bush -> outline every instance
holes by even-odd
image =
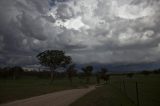
[[[146,75],[148,75],[152,73],[148,71],[147,71],[142,71],[141,74]]]
[[[127,77],[132,78],[134,74],[135,73],[129,73],[128,72]]]
[[[153,73],[156,74],[160,74],[160,70],[154,70]]]

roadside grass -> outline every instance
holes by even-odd
[[[78,100],[74,102],[71,106],[112,106],[137,106],[136,89],[136,82],[138,83],[138,87],[139,95],[140,106],[160,106],[160,75],[150,75],[146,76],[142,75],[134,75],[133,78],[129,78],[123,75],[120,76],[111,76],[110,80],[107,85],[102,86],[82,97]]]
[[[152,74],[147,76],[145,75],[135,75],[133,78],[129,78],[125,76],[112,76],[110,82],[113,86],[115,86],[125,93],[127,97],[129,97],[133,102],[137,104],[136,91],[136,81],[138,84],[138,92],[139,96],[140,106],[160,106],[160,75],[158,75]]]
[[[82,97],[78,100],[69,106],[136,106],[121,92],[120,92],[115,88],[109,85],[105,85],[101,87],[98,87],[96,90],[92,91],[86,95]]]
[[[29,78],[24,78],[16,80],[12,80],[6,79],[8,80],[0,79],[0,103],[4,103],[20,99],[22,99],[30,97],[36,96],[53,92],[62,90],[78,88],[85,87],[87,86],[84,79],[80,79],[76,77],[76,78],[73,79],[73,84],[71,85],[67,78],[53,80],[52,84],[49,79],[40,79],[35,77],[31,77]],[[96,83],[96,79],[93,77],[92,76],[90,83],[90,84],[94,84]]]

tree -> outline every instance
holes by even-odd
[[[101,73],[100,71],[101,76],[101,80],[102,78],[105,82],[106,80],[106,84],[109,79],[109,75],[107,75],[108,70],[105,68],[101,68]]]
[[[90,76],[92,75],[93,67],[89,65],[89,66],[84,67],[86,68],[82,68],[83,71],[86,77],[86,83],[89,83],[90,81]]]
[[[11,68],[13,79],[15,80],[21,76],[21,75],[24,70],[23,71],[22,67],[16,66]]]
[[[0,76],[2,76],[2,78],[7,78],[12,77],[11,67],[5,67],[1,69],[1,73]]]
[[[127,77],[132,78],[134,74],[135,73],[129,73],[128,72]]]
[[[73,80],[73,76],[76,74],[75,65],[76,64],[74,64],[70,65],[67,69],[67,75],[70,82],[72,85]]]
[[[37,57],[40,62],[40,64],[50,68],[51,74],[51,81],[53,81],[55,77],[55,70],[60,67],[67,67],[65,66],[69,64],[73,61],[72,60],[70,56],[66,56],[64,51],[58,50],[47,50],[43,52],[42,52],[37,55]]]
[[[98,71],[97,70],[96,75],[97,84],[100,84],[101,73]]]
[[[12,72],[11,67],[7,67],[7,66],[2,69],[2,74],[3,78],[7,78],[12,77],[13,79],[13,70]]]
[[[152,73],[150,72],[145,70],[141,72],[141,74],[146,75],[146,76]]]

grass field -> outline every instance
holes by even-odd
[[[74,78],[72,86],[70,83],[67,78],[56,80],[55,80],[51,85],[50,80],[46,79],[41,79],[32,77],[30,78],[26,78],[15,80],[6,80],[0,79],[0,103],[3,103],[16,100],[18,99],[22,99],[30,97],[44,94],[61,90],[77,88],[86,86],[85,82],[86,81],[81,79],[75,78]],[[95,84],[96,82],[95,77],[91,78],[90,84]]]
[[[141,75],[136,75],[132,78],[129,78],[125,76],[112,76],[108,84],[98,88],[78,100],[71,105],[72,106],[137,106],[136,83],[137,82],[138,82],[139,100],[140,103],[139,106],[160,106],[160,75],[151,75],[147,76]]]

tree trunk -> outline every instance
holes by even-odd
[[[71,86],[72,84],[73,80],[72,82],[72,77],[70,77],[69,79]]]
[[[97,81],[97,84],[100,84],[100,77],[98,76],[96,77]]]
[[[14,69],[13,74],[13,80],[16,80],[16,73]]]
[[[51,80],[52,82],[55,78],[55,73],[54,68],[50,68],[51,72]]]
[[[90,78],[91,77],[87,76],[86,81],[87,84],[91,83],[90,82]]]

